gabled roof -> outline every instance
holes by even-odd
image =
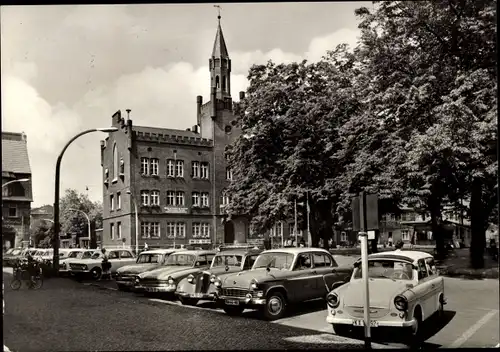
[[[145,133],[158,134],[171,135],[180,136],[185,137],[183,136],[192,137],[202,137],[198,134],[192,131],[181,130],[173,129],[161,128],[153,127],[137,126],[133,126],[132,129],[133,131]]]
[[[213,48],[212,57],[219,58],[229,58],[228,52],[227,49],[222,30],[220,23],[220,19],[219,22],[215,39]]]
[[[2,174],[6,172],[27,174],[31,174],[28,152],[27,147],[26,135],[22,133],[2,132]]]

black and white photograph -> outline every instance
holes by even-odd
[[[500,348],[497,38],[497,2],[493,0],[429,0],[423,1],[223,2],[44,5],[13,4],[0,6],[1,63],[3,351],[327,350]]]

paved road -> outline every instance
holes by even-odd
[[[200,308],[192,309],[181,306],[169,304],[162,300],[150,299],[138,295],[84,285],[68,279],[49,279],[41,290],[34,291],[24,288],[16,292],[6,286],[5,291],[4,342],[11,351],[70,350],[190,350],[288,349],[363,348],[361,341],[337,337],[330,334],[323,334],[313,330],[269,323],[254,318],[251,312],[243,317],[231,317],[215,311]],[[10,275],[4,272],[4,281],[9,283]]]

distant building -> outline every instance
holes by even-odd
[[[52,220],[53,216],[53,206],[49,205],[45,205],[40,207],[32,209],[30,215],[31,219],[31,224],[35,224],[35,221],[40,220],[47,221],[47,219]]]
[[[30,163],[29,161],[26,135],[22,133],[2,132],[2,237],[3,247],[16,247],[27,246],[29,242],[30,216],[32,197],[32,187]],[[11,182],[19,179],[29,179],[25,182]]]

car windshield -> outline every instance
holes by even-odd
[[[165,265],[190,266],[193,266],[197,256],[185,254],[173,254],[168,257],[166,263],[165,261]]]
[[[78,258],[78,257],[80,254],[80,252],[76,251],[72,251],[74,252],[70,252],[68,255],[68,258]]]
[[[137,263],[159,263],[161,259],[161,254],[140,254],[140,255],[137,260]]]
[[[101,252],[97,252],[97,253],[92,254],[91,259],[98,259],[102,257],[102,253]]]
[[[11,253],[12,255],[16,255],[20,254],[21,251],[18,249],[14,249]]]
[[[253,269],[269,267],[270,268],[282,269],[289,270],[293,262],[294,255],[289,253],[272,252],[274,253],[265,253],[258,256],[252,268]]]
[[[77,258],[80,259],[87,259],[92,257],[93,253],[94,252],[87,252],[82,252],[78,253]]]
[[[405,280],[413,280],[413,268],[412,264],[405,262],[393,260],[381,259],[379,260],[370,260],[368,264],[368,274],[369,278],[379,278]],[[362,268],[360,263],[355,269],[354,278],[358,279],[362,278]]]
[[[216,255],[213,261],[212,267],[221,267],[230,266],[241,267],[242,257],[241,255]]]

